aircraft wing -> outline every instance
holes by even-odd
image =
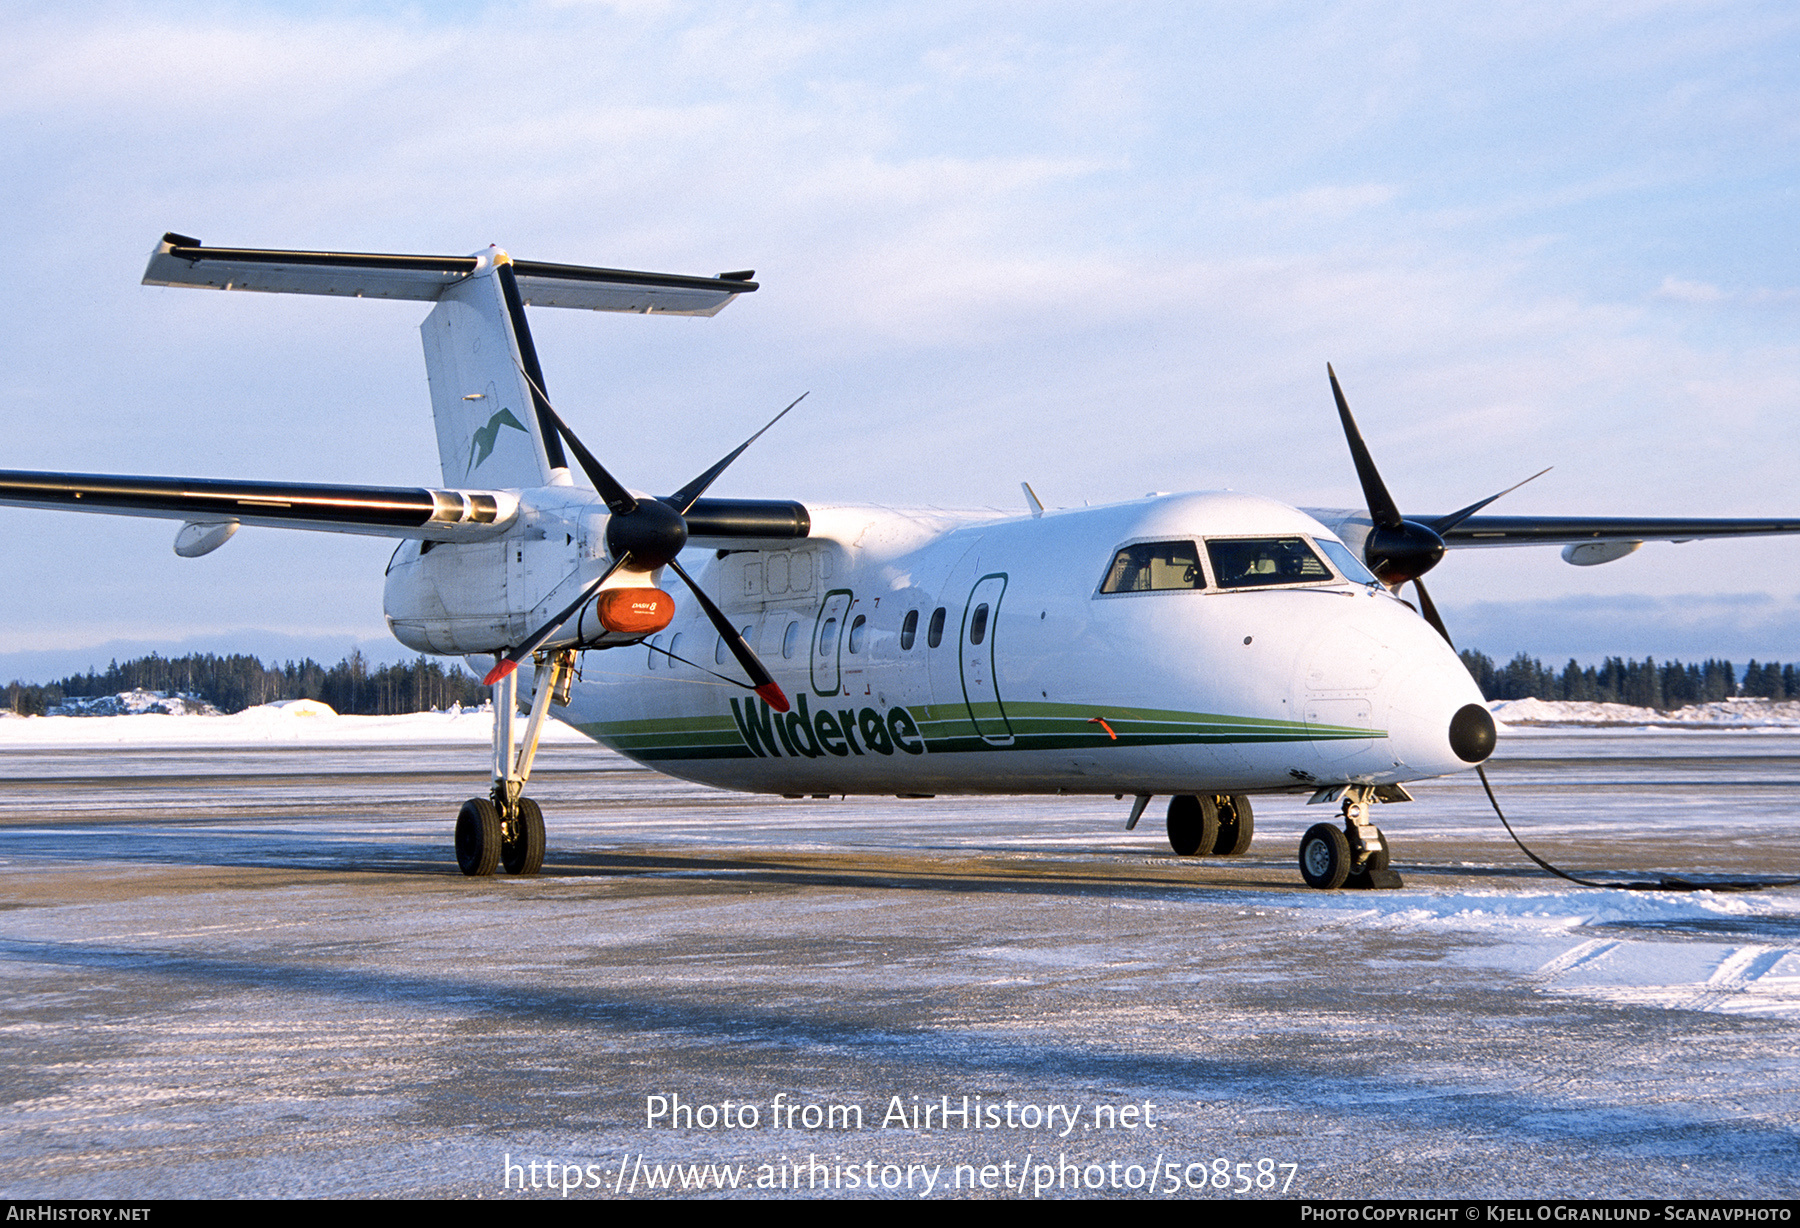
[[[166,233],[148,263],[143,282],[152,285],[434,301],[449,287],[476,271],[483,256],[431,256],[248,249],[208,247],[186,236]],[[524,304],[609,311],[712,316],[740,294],[758,290],[750,271],[700,277],[506,259],[510,262]]]
[[[504,533],[518,515],[518,496],[504,491],[471,491],[10,471],[0,471],[0,505],[183,520],[202,524],[227,522],[439,541],[474,541]]]
[[[1585,567],[1613,561],[1635,551],[1645,541],[1683,542],[1700,539],[1800,534],[1800,518],[1784,519],[1510,516],[1472,515],[1440,531],[1446,548],[1562,545],[1564,561]],[[1359,553],[1374,526],[1367,512],[1353,509],[1304,509],[1328,527]],[[1431,527],[1448,516],[1417,515],[1408,520]]]
[[[498,490],[462,490],[100,475],[0,470],[0,505],[181,520],[207,525],[225,522],[437,541],[475,541],[499,536],[512,526],[520,510],[517,493]],[[685,519],[695,542],[761,540],[780,542],[809,536],[811,521],[807,509],[796,501],[701,498],[692,504]]]
[[[1708,538],[1759,536],[1800,533],[1800,519],[1633,518],[1612,517],[1478,516],[1470,517],[1442,534],[1447,547],[1466,547],[1571,544],[1594,542],[1687,541]],[[1421,516],[1412,518],[1429,525],[1435,517]]]

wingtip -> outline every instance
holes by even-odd
[[[785,713],[790,710],[790,703],[778,684],[772,681],[761,686],[755,688],[755,693],[760,697],[776,712]]]

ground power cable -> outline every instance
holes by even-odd
[[[1556,867],[1529,849],[1510,825],[1499,804],[1483,767],[1477,764],[1476,771],[1494,811],[1511,838],[1528,858],[1548,873],[1584,887],[1641,891],[1691,891],[1751,892],[1770,888],[1800,884],[1800,878],[1769,880],[1728,880],[1700,882],[1678,877],[1666,876],[1653,881],[1621,882],[1602,882],[1578,877]]]

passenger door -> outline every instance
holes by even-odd
[[[959,661],[963,694],[970,718],[980,736],[991,745],[1009,745],[1014,737],[999,693],[996,666],[996,646],[1001,604],[1008,578],[1006,573],[993,573],[983,577],[972,590],[964,610],[959,637]]]
[[[828,593],[816,619],[811,652],[811,684],[815,694],[822,697],[837,695],[841,688],[840,660],[846,631],[845,622],[852,599],[851,590],[839,589]]]

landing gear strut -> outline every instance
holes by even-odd
[[[1343,827],[1324,822],[1311,826],[1303,838],[1299,850],[1300,871],[1308,886],[1329,891],[1344,887],[1367,889],[1395,889],[1403,885],[1400,874],[1390,869],[1390,849],[1381,830],[1369,821],[1369,809],[1375,794],[1374,787],[1350,785],[1343,791]]]
[[[568,702],[576,655],[572,649],[535,654],[535,695],[522,742],[515,747],[514,720],[517,709],[517,671],[493,685],[493,784],[489,797],[465,801],[458,815],[455,843],[458,865],[466,876],[489,876],[502,865],[509,874],[532,875],[541,869],[546,843],[542,811],[536,802],[523,796],[549,706]]]

